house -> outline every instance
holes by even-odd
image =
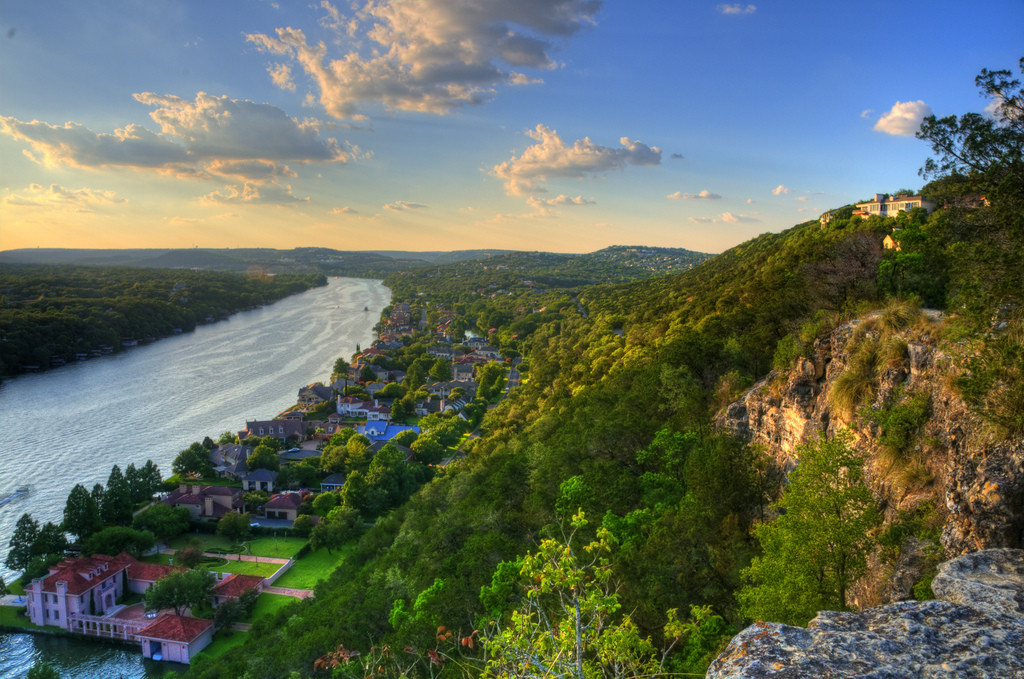
[[[496,360],[500,358],[500,353],[498,349],[492,346],[486,345],[475,348],[473,353],[474,355],[485,358],[489,360]]]
[[[47,575],[34,579],[26,589],[27,612],[32,623],[38,625],[53,625],[66,630],[87,633],[84,618],[98,616],[115,606],[116,602],[129,591],[143,592],[157,578],[165,576],[181,568],[140,563],[125,552],[117,556],[96,555],[65,560],[51,567]],[[132,566],[145,566],[135,570],[135,575],[147,577],[144,583],[131,587],[131,570]]]
[[[262,490],[272,494],[278,476],[278,472],[260,468],[248,473],[242,480],[243,491]]]
[[[184,616],[165,614],[149,625],[138,631],[137,635],[142,644],[143,658],[176,662],[188,664],[192,658],[212,641],[213,631],[213,621]]]
[[[249,455],[253,451],[253,447],[236,444],[222,444],[210,452],[210,462],[218,476],[238,479],[247,472],[246,461]]]
[[[386,387],[388,383],[381,381],[376,381],[371,383],[365,384],[363,388],[371,397],[375,397],[377,393]]]
[[[472,381],[473,377],[474,367],[474,363],[455,363],[452,367],[453,381],[459,382]]]
[[[333,473],[322,480],[321,484],[321,492],[336,491],[340,490],[344,486],[346,478],[342,473]]]
[[[206,518],[219,518],[230,511],[242,511],[242,493],[241,489],[224,486],[205,486],[198,484],[181,483],[179,488],[169,494],[162,502],[171,506],[183,506],[189,509],[193,519]]]
[[[894,238],[895,233],[884,236],[883,243],[883,249],[892,249],[898,251],[902,250],[899,241]]]
[[[319,383],[315,383],[302,388],[298,392],[298,403],[306,405],[315,405],[328,400],[332,397],[333,393],[332,388]]]
[[[213,595],[213,607],[217,607],[228,600],[237,598],[248,591],[255,589],[259,591],[263,589],[265,579],[260,576],[236,574],[227,574],[214,586]]]
[[[885,194],[876,194],[873,200],[856,204],[856,209],[853,214],[861,216],[894,216],[900,212],[907,211],[917,208],[923,208],[929,213],[935,209],[936,204],[919,196],[896,195],[890,198]]]
[[[265,504],[264,507],[267,518],[294,521],[298,515],[298,510],[303,501],[301,493],[293,492],[274,494]]]
[[[254,436],[258,437],[271,436],[283,441],[292,438],[301,440],[305,434],[305,424],[298,420],[272,420],[268,421],[247,421],[245,430],[239,433],[240,440]]]
[[[372,442],[379,441],[389,441],[403,431],[414,431],[418,434],[420,430],[419,426],[399,425],[388,424],[387,422],[376,422],[368,421],[366,425],[356,427],[357,433],[367,436]]]

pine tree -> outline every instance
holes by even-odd
[[[102,528],[103,523],[98,505],[95,499],[83,485],[77,484],[69,494],[63,514],[63,524],[64,530],[78,537],[79,540],[84,540]]]
[[[126,525],[131,522],[133,508],[129,484],[116,464],[111,471],[100,508],[102,517],[105,522],[118,525]]]
[[[39,524],[33,519],[31,515],[26,513],[19,518],[9,543],[9,550],[4,563],[7,567],[17,571],[24,571],[32,560],[32,547],[39,533]]]

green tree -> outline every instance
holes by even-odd
[[[16,524],[9,543],[9,549],[4,563],[7,567],[17,571],[24,571],[28,566],[32,558],[32,547],[39,534],[39,524],[33,519],[31,515],[26,513],[21,516]]]
[[[173,472],[177,475],[185,477],[204,477],[212,475],[212,468],[209,461],[209,451],[198,442],[194,442],[187,448],[179,452],[172,464]]]
[[[172,608],[179,617],[188,609],[208,605],[210,601],[216,581],[214,574],[206,570],[190,569],[176,572],[159,579],[144,593],[145,610]]]
[[[63,524],[64,530],[76,536],[80,540],[84,540],[102,528],[103,524],[99,507],[94,498],[85,487],[80,484],[76,484],[69,494],[63,514]]]
[[[310,536],[310,548],[315,550],[325,547],[330,555],[334,549],[339,549],[354,535],[359,522],[359,511],[350,507],[335,507],[326,517],[313,527]]]
[[[442,382],[450,381],[452,378],[452,370],[450,362],[444,358],[438,357],[433,363],[429,370],[429,374],[435,381]]]
[[[243,495],[243,503],[246,509],[250,510],[262,507],[269,499],[269,494],[265,490],[257,490],[246,491]]]
[[[52,556],[62,558],[68,546],[68,542],[65,533],[59,525],[48,522],[42,526],[33,543],[31,552],[33,557],[41,557],[45,559]]]
[[[122,526],[109,526],[91,536],[83,542],[82,550],[86,555],[96,553],[114,556],[124,551],[137,557],[148,550],[152,549],[156,543],[155,535],[147,530],[137,530]]]
[[[269,446],[261,443],[250,454],[246,463],[249,471],[261,468],[273,471],[278,471],[280,467],[280,463],[276,451]]]
[[[519,604],[506,622],[500,622],[487,630],[487,659],[483,677],[523,677],[556,676],[583,679],[593,677],[628,677],[655,676],[661,674],[668,649],[659,654],[649,638],[643,636],[629,614],[623,615],[612,576],[611,553],[614,541],[610,533],[602,527],[594,541],[580,547],[574,546],[575,535],[571,534],[564,543],[552,539],[544,540],[537,551],[519,559],[519,583],[522,593]],[[678,639],[683,632],[673,610],[663,631],[668,640]],[[581,512],[573,518],[574,533],[587,525]],[[491,588],[484,587],[480,601],[493,600]]]
[[[737,593],[743,613],[751,618],[804,626],[821,609],[847,610],[849,587],[865,572],[867,556],[874,540],[870,534],[878,519],[874,499],[865,481],[862,458],[852,449],[850,434],[842,433],[832,439],[798,447],[799,466],[790,474],[790,482],[783,496],[775,505],[781,513],[775,520],[758,526],[754,531],[763,551],[742,574],[747,584]]]
[[[183,533],[188,529],[191,516],[186,507],[173,507],[161,503],[157,503],[140,512],[133,517],[132,526],[137,530],[150,530],[159,540],[167,540]]]
[[[319,516],[326,516],[333,508],[337,506],[338,502],[337,494],[332,492],[325,492],[320,494],[313,500],[312,507],[314,513]]]
[[[217,529],[217,533],[235,542],[239,542],[247,538],[250,533],[250,515],[248,512],[242,513],[235,511],[228,511],[218,522]]]
[[[445,448],[435,435],[431,433],[420,434],[409,447],[414,451],[417,460],[423,464],[437,464],[444,458]]]
[[[26,675],[26,679],[61,679],[58,671],[51,665],[45,661],[41,660],[34,663]]]
[[[110,473],[100,508],[101,516],[106,523],[121,525],[125,525],[131,522],[133,507],[130,488],[128,482],[117,465],[114,465]]]

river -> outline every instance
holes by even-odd
[[[242,429],[247,419],[269,419],[296,402],[299,388],[315,381],[327,381],[337,357],[350,358],[358,345],[367,346],[373,339],[372,327],[390,300],[390,291],[378,281],[332,277],[329,284],[195,330],[112,355],[6,381],[0,387],[0,495],[28,484],[30,493],[0,508],[0,552],[5,556],[14,525],[23,513],[29,513],[39,522],[61,522],[65,499],[75,484],[105,484],[112,466],[140,465],[151,458],[168,477],[174,457],[191,442]],[[131,649],[38,638],[22,634],[0,634],[0,679],[22,677],[37,657],[58,664],[62,678],[162,676],[157,664],[143,664],[140,654]],[[5,580],[10,581],[13,573],[0,567]]]

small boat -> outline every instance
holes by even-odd
[[[4,506],[9,503],[15,500],[28,495],[29,491],[29,486],[20,486],[13,492],[0,496],[0,507]]]
[[[369,311],[368,306],[364,306],[364,312],[368,312]]]

